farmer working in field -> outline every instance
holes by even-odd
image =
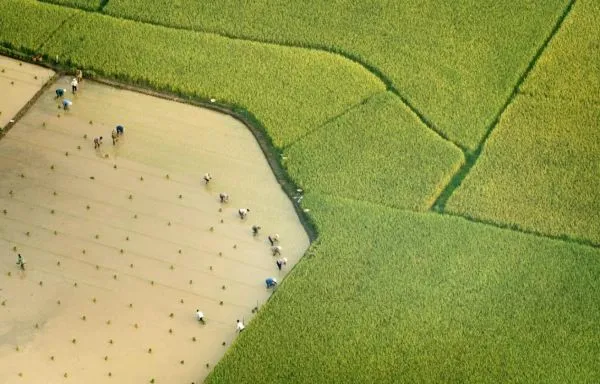
[[[123,135],[124,133],[124,127],[121,125],[117,125],[116,127],[116,131],[119,136]]]
[[[73,103],[69,100],[67,99],[63,99],[62,104],[65,111],[69,110]]]
[[[75,94],[77,92],[78,86],[78,82],[77,78],[73,78],[71,82],[72,93]]]
[[[118,140],[118,134],[116,129],[114,129],[111,133],[112,141],[113,145],[115,145]]]
[[[245,328],[245,326],[243,322],[238,319],[236,323],[236,331],[240,332],[241,333]]]
[[[56,99],[57,99],[64,96],[64,95],[66,91],[66,89],[62,88],[58,88],[58,90],[57,88],[55,92],[56,94]]]
[[[277,280],[275,278],[271,277],[270,277],[265,280],[267,289],[276,287],[277,283]]]
[[[21,254],[18,254],[18,258],[16,263],[18,267],[22,270],[25,270],[25,264],[26,264]]]
[[[202,313],[198,308],[196,311],[196,316],[197,320],[203,324],[205,323],[203,311]]]

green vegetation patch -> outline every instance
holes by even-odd
[[[567,236],[600,244],[600,202],[598,192],[600,188],[600,90],[600,49],[598,45],[600,34],[597,22],[600,18],[600,5],[596,2],[577,2],[525,83],[525,95],[516,98],[491,136],[481,157],[461,186],[449,200],[446,209],[457,213],[555,236]]]
[[[35,51],[47,41],[52,35],[65,26],[65,23],[76,13],[71,10],[44,6],[32,1],[12,0],[2,0],[0,3],[0,43],[5,46],[27,52],[31,52]]]
[[[598,108],[600,101],[600,1],[578,1],[574,5],[569,15],[564,22],[559,32],[551,42],[543,56],[538,61],[534,70],[525,83],[523,89],[525,93],[533,94],[537,97],[558,98],[577,101],[588,104],[590,108]]]
[[[461,150],[426,128],[414,114],[393,93],[385,92],[371,98],[363,104],[334,119],[285,150],[287,168],[292,178],[308,192],[315,191],[323,193],[374,202],[396,207],[418,210],[427,210],[464,160]]]
[[[104,11],[115,15],[154,23],[219,33],[243,38],[319,48],[344,53],[361,61],[380,72],[419,110],[452,140],[472,149],[476,147],[546,37],[567,5],[568,0],[548,0],[540,3],[518,0],[400,1],[377,0],[373,1],[331,1],[313,0],[290,2],[286,0],[264,0],[250,1],[224,0],[216,2],[191,0],[111,0]]]
[[[484,220],[489,220],[556,236],[567,236],[588,240],[600,244],[600,201],[597,194],[600,189],[600,108],[591,108],[584,104],[557,100],[539,99],[519,95],[507,110],[499,125],[491,136],[482,155],[461,186],[449,200],[445,208],[450,211]]]
[[[99,10],[104,4],[108,2],[108,0],[38,0],[43,2],[54,3],[60,5],[75,7],[87,10]]]
[[[251,111],[266,128],[276,148],[290,143],[310,129],[321,124],[341,111],[384,89],[385,85],[376,77],[354,62],[329,53],[234,40],[210,34],[164,28],[51,5],[22,0],[1,4],[13,13],[18,12],[23,19],[38,13],[73,16],[73,20],[63,27],[44,47],[43,52],[69,65],[93,70],[104,75],[206,99],[210,98]],[[26,31],[4,35],[10,43],[19,42]],[[36,36],[40,33],[32,27],[29,33]]]
[[[380,383],[421,382],[489,383],[508,382],[593,382],[600,374],[597,358],[600,348],[597,339],[600,329],[600,250],[487,226],[448,216],[405,212],[371,204],[307,195],[303,206],[310,208],[322,235],[251,323],[207,379],[207,383]]]

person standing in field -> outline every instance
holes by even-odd
[[[118,140],[118,134],[116,129],[115,129],[111,132],[111,136],[113,145],[115,145]]]
[[[198,308],[196,311],[196,317],[199,322],[203,324],[205,323],[203,311],[202,313]]]
[[[71,87],[73,95],[74,94],[77,92],[78,86],[78,82],[77,78],[73,78],[71,82]]]
[[[76,72],[76,79],[79,84],[83,79],[83,75],[82,71],[78,69]]]
[[[101,136],[97,137],[96,136],[93,140],[94,144],[94,148],[96,149],[100,147],[101,146],[103,137]]]
[[[240,333],[245,329],[245,326],[243,322],[238,319],[236,323],[236,331]]]
[[[25,261],[21,255],[22,254],[18,254],[17,262],[16,263],[19,268],[24,271],[25,269]]]
[[[56,99],[63,97],[66,91],[66,89],[62,88],[57,88],[55,92],[56,94]]]

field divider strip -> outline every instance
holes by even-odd
[[[357,64],[377,78],[386,86],[386,90],[396,95],[407,108],[412,111],[427,128],[444,140],[452,144],[465,153],[469,150],[467,147],[451,139],[439,128],[402,94],[399,89],[395,87],[392,80],[384,74],[382,70],[364,60],[359,56],[343,50],[316,44],[289,44],[266,39],[260,39],[241,37],[231,34],[203,29],[193,29],[147,20],[113,15],[104,12],[104,6],[102,6],[102,15],[123,20],[127,20],[138,23],[143,24],[161,27],[169,29],[208,34],[238,41],[264,44],[287,48],[294,48],[325,52],[330,54],[339,56]],[[94,11],[69,5],[54,5],[91,13],[98,13]]]
[[[536,237],[560,241],[573,244],[590,247],[596,249],[600,249],[600,243],[594,242],[595,241],[580,238],[572,237],[568,235],[553,235],[524,228],[516,224],[509,224],[498,222],[491,220],[486,220],[472,217],[468,215],[446,212],[440,212],[439,215],[460,218],[471,222],[494,227]]]
[[[511,93],[490,124],[475,150],[471,152],[465,152],[465,163],[456,173],[440,194],[434,203],[431,210],[435,212],[445,213],[445,205],[456,189],[458,189],[478,160],[489,138],[499,123],[508,106],[512,104],[515,99],[520,92],[520,88],[527,78],[546,49],[548,45],[557,33],[570,12],[576,0],[570,0],[555,24],[551,31],[537,50],[525,69],[518,79]]]
[[[569,97],[559,94],[550,94],[541,92],[527,91],[519,90],[519,95],[537,100],[540,99],[546,99],[559,101],[568,103],[592,105],[600,108],[600,99],[588,98],[579,98]]]
[[[356,202],[366,204],[371,204],[400,212],[423,214],[428,214],[459,218],[474,223],[531,236],[568,243],[589,247],[596,249],[600,249],[600,244],[590,240],[572,237],[567,235],[552,235],[536,231],[523,228],[515,224],[506,224],[497,222],[490,220],[485,220],[472,217],[465,215],[447,212],[434,212],[430,210],[422,211],[417,211],[409,209],[404,209],[381,203],[326,193],[318,191],[305,191],[306,194],[314,193],[314,194],[346,201],[349,202]]]
[[[61,74],[55,71],[54,75],[47,80],[29,100],[16,114],[11,121],[3,127],[0,131],[0,140],[4,137],[11,128],[22,118],[37,101],[46,91],[49,88],[60,78]]]
[[[44,47],[50,40],[54,38],[54,37],[58,32],[64,28],[66,23],[70,21],[69,20],[68,18],[64,20],[48,35],[48,36],[44,42],[43,42],[37,47],[36,52],[37,52],[41,51]]]
[[[285,145],[281,149],[283,152],[295,144],[301,141],[307,137],[321,130],[322,128],[346,115],[356,109],[364,105],[373,98],[389,91],[385,91],[377,92],[365,98],[359,102],[352,105],[348,107],[336,115],[329,118],[314,128],[306,131],[305,133],[291,142]]]

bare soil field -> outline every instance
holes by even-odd
[[[0,130],[6,126],[17,113],[54,74],[52,70],[26,63],[2,56],[0,56],[0,88],[2,91],[0,107]]]
[[[215,112],[110,87],[85,80],[75,95],[70,92],[70,78],[63,77],[47,90],[0,142],[0,303],[0,383],[149,383],[200,383],[236,337],[236,319],[248,321],[269,296],[264,281],[269,275],[281,279],[305,252],[310,242],[289,200],[280,187],[252,133],[236,119]],[[282,272],[278,271],[266,235],[277,232],[281,235],[282,256],[289,260]],[[74,101],[70,111],[62,110],[53,90],[67,87],[66,97]],[[110,131],[118,124],[125,126],[124,135],[113,146]],[[7,111],[15,96],[1,93],[0,107]],[[27,263],[24,272],[16,267],[17,254],[22,254]],[[197,308],[204,312],[207,324],[200,324],[194,316]],[[238,218],[238,208],[251,209],[245,221]],[[219,192],[230,194],[229,204],[219,203]],[[103,135],[103,144],[95,150],[92,138]],[[206,186],[201,176],[208,171],[214,178]],[[251,226],[263,226],[259,236],[253,236]],[[22,87],[32,87],[29,80]]]

